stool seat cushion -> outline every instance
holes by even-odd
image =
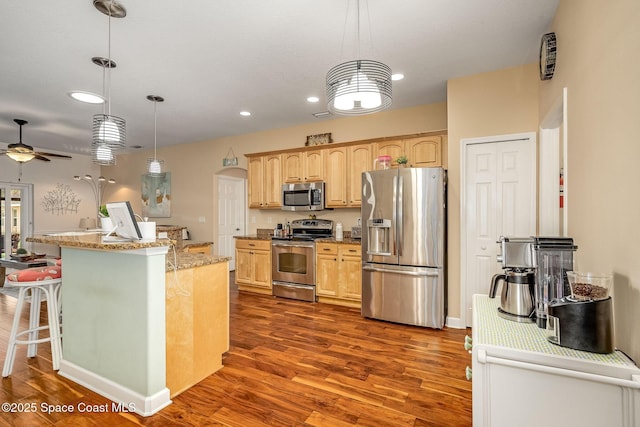
[[[61,266],[46,266],[42,267],[35,267],[17,271],[7,275],[6,280],[9,282],[31,282],[56,279],[61,278]]]

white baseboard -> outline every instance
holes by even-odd
[[[117,407],[121,412],[130,411],[146,417],[154,414],[170,404],[171,404],[169,388],[165,388],[154,394],[149,396],[144,396],[139,393],[129,389],[106,378],[100,376],[83,368],[63,359],[61,360],[59,374],[119,404]]]
[[[457,318],[447,317],[446,322],[446,326],[451,328],[458,329],[466,329],[466,326],[464,322],[459,318]]]

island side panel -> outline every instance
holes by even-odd
[[[165,390],[165,258],[166,248],[158,248],[127,251],[104,251],[62,247],[63,271],[62,303],[63,319],[63,359],[144,396],[150,396]]]
[[[166,300],[167,338],[167,384],[172,398],[222,368],[222,354],[229,350],[229,285],[228,262],[224,261],[207,265],[167,272],[166,281],[167,285]]]

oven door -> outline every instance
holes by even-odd
[[[278,242],[274,241],[272,244],[272,280],[275,281],[307,285],[315,285],[314,258],[314,246],[313,242]]]

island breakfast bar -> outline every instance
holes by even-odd
[[[63,281],[61,302],[63,321],[63,354],[59,374],[80,384],[120,404],[124,411],[132,411],[144,416],[152,415],[171,403],[170,398],[222,367],[220,355],[228,350],[228,258],[175,252],[172,239],[159,239],[153,242],[103,242],[100,234],[75,232],[29,237],[28,242],[60,246],[63,263]],[[212,299],[215,291],[215,307],[198,308]],[[192,336],[191,341],[185,342],[184,336]],[[203,299],[200,306],[193,301]]]

